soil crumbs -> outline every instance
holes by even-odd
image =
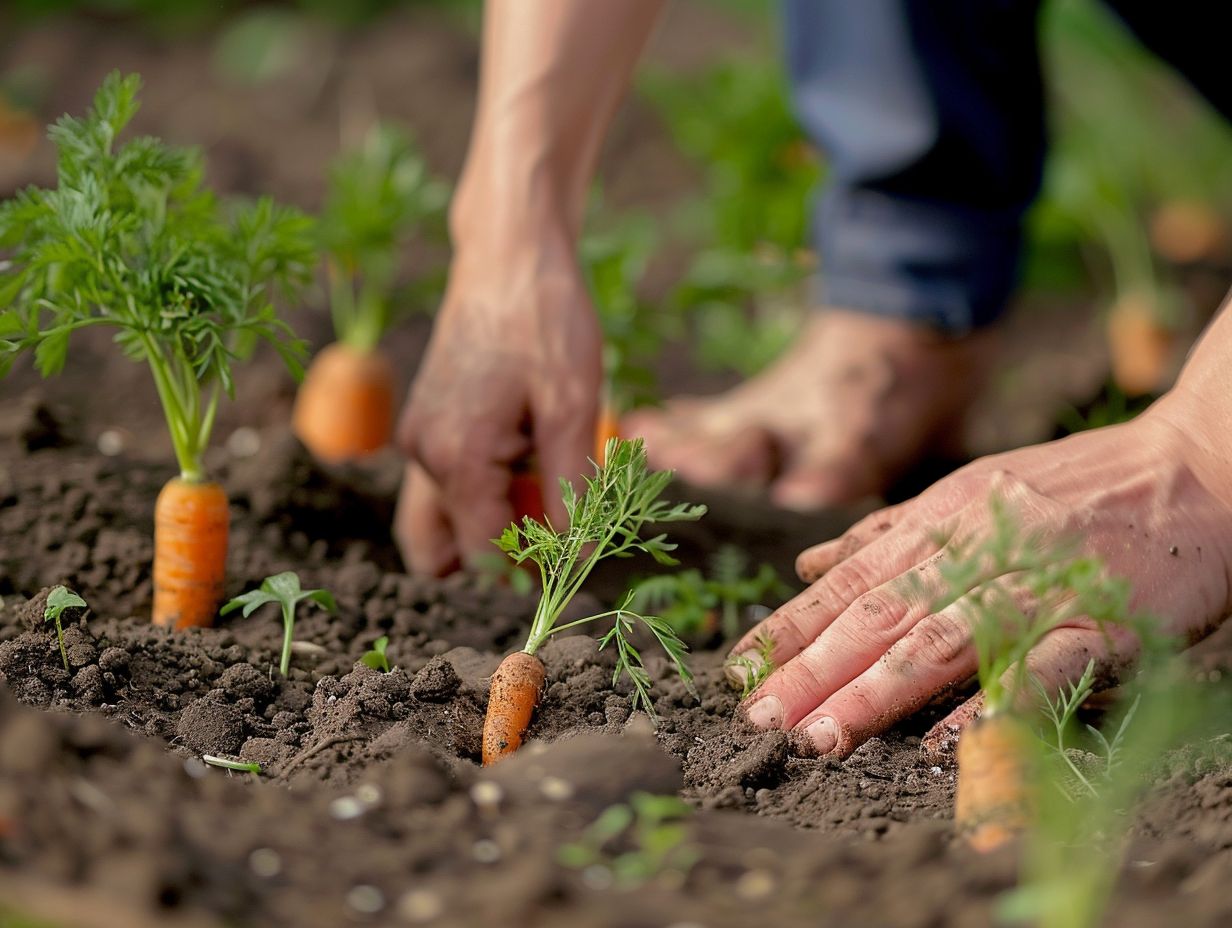
[[[611,657],[586,636],[558,638],[543,650],[549,684],[523,752],[489,771],[477,766],[488,676],[525,627],[532,603],[504,589],[461,575],[438,583],[401,574],[387,539],[390,500],[380,479],[321,471],[284,432],[265,432],[255,457],[213,462],[234,502],[228,593],[237,593],[286,568],[337,594],[338,610],[301,609],[290,676],[275,673],[282,628],[275,609],[177,634],[149,626],[149,524],[166,463],[93,456],[38,414],[9,436],[0,457],[0,774],[0,907],[65,926],[194,925],[334,926],[352,924],[661,926],[792,925],[974,926],[991,924],[997,898],[1016,879],[1014,852],[976,857],[950,834],[953,772],[921,759],[918,737],[943,707],[864,745],[846,762],[793,756],[782,733],[759,733],[739,722],[717,650],[694,655],[699,701],[675,683],[657,689],[658,728],[631,711],[627,688],[611,682]],[[1227,925],[1232,904],[1223,888],[1232,867],[1232,769],[1206,769],[1165,781],[1146,810],[1108,924]],[[681,796],[692,808],[663,848],[625,833],[579,862],[567,853],[606,810],[639,794]],[[67,671],[42,612],[48,584],[84,591],[92,610],[66,619]],[[739,534],[748,517],[721,507],[708,517],[716,536]],[[358,659],[383,634],[393,671],[375,671]],[[205,754],[260,764],[261,775],[230,772],[203,764]]]

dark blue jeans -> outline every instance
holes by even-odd
[[[1037,39],[1038,0],[784,0],[787,61],[797,112],[807,132],[828,157],[831,180],[816,209],[813,233],[823,266],[823,302],[831,305],[919,321],[956,335],[990,323],[1001,314],[1017,279],[1025,212],[1038,192],[1046,146],[1044,99]],[[1195,0],[1106,0],[1137,37],[1176,68],[1226,116],[1232,117],[1232,77],[1227,70],[1232,42],[1219,28],[1202,29],[1210,9]]]

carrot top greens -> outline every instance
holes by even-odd
[[[400,252],[416,229],[425,224],[441,226],[450,191],[445,183],[432,176],[410,136],[390,126],[377,124],[367,133],[360,145],[343,153],[332,165],[320,228],[322,244],[327,255],[331,307],[337,339],[360,351],[375,349],[390,320],[390,301]]]
[[[53,189],[27,188],[0,206],[0,247],[9,257],[0,266],[0,373],[6,372],[16,354],[30,349],[40,372],[47,377],[64,369],[71,333],[93,325],[116,328],[115,341],[132,359],[149,363],[183,478],[198,481],[204,477],[202,461],[221,393],[233,394],[232,365],[249,354],[260,340],[270,343],[298,376],[304,347],[276,315],[269,296],[275,284],[291,294],[308,281],[315,258],[311,219],[266,198],[241,208],[227,210],[203,184],[203,162],[199,151],[169,146],[151,136],[117,140],[138,109],[139,76],[108,75],[85,117],[62,116],[48,132],[58,151],[58,184]]]
[[[644,442],[610,439],[605,448],[605,464],[595,466],[595,476],[585,479],[586,490],[579,496],[568,481],[562,479],[560,485],[570,525],[561,530],[527,516],[507,528],[495,543],[519,565],[530,561],[539,569],[542,591],[524,651],[533,655],[551,636],[563,630],[607,618],[615,620],[612,628],[601,641],[601,647],[613,642],[618,655],[614,681],[627,674],[634,687],[633,704],[653,715],[649,694],[650,680],[640,655],[628,637],[635,623],[642,623],[660,643],[686,685],[691,685],[691,675],[683,661],[685,646],[671,627],[659,617],[640,615],[628,609],[628,599],[617,609],[560,624],[563,612],[599,562],[609,557],[630,557],[639,551],[649,554],[661,565],[672,566],[678,562],[669,553],[676,547],[662,534],[643,539],[642,530],[653,524],[698,520],[705,513],[706,506],[665,502],[658,499],[672,478],[671,471],[648,472]]]

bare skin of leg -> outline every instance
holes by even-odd
[[[791,349],[763,373],[717,397],[681,397],[661,409],[638,410],[624,419],[624,435],[644,437],[653,466],[676,469],[683,478],[697,485],[768,489],[777,505],[805,510],[853,503],[882,493],[892,481],[929,451],[956,448],[964,415],[982,383],[994,348],[994,334],[985,331],[961,338],[947,338],[922,325],[854,311],[833,309],[822,311],[808,323]]]

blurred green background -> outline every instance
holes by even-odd
[[[971,445],[980,453],[1126,417],[1163,388],[1232,280],[1232,133],[1192,91],[1137,44],[1101,6],[1087,0],[1054,0],[1046,5],[1041,28],[1051,98],[1052,149],[1042,197],[1030,216],[1030,244],[998,374],[972,424]],[[807,218],[812,192],[825,177],[825,159],[805,141],[791,114],[779,60],[776,4],[762,0],[676,0],[651,46],[630,98],[610,134],[580,255],[608,334],[607,362],[616,406],[652,401],[665,392],[714,390],[761,370],[785,347],[809,309],[810,276],[825,272],[807,246]],[[61,112],[80,110],[103,74],[115,67],[142,72],[148,90],[140,130],[207,148],[215,184],[240,193],[268,192],[319,209],[327,163],[377,119],[387,119],[409,128],[434,171],[453,181],[461,165],[473,103],[481,5],[477,0],[296,0],[276,4],[218,0],[10,0],[0,13],[0,196],[47,178],[52,165],[42,126]],[[438,242],[423,242],[408,261],[417,276],[438,281],[448,253]],[[1117,353],[1138,350],[1136,380]],[[430,314],[435,295],[419,287],[415,297]]]

